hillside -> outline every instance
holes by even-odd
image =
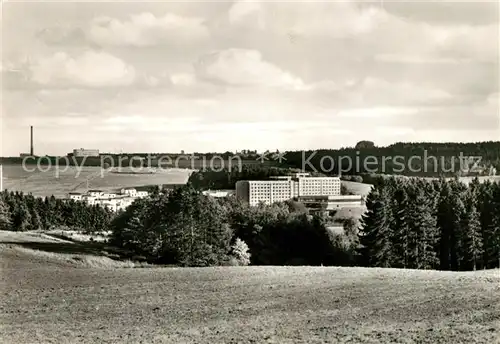
[[[94,343],[103,342],[190,343],[435,343],[497,343],[500,333],[498,320],[500,316],[500,275],[498,270],[457,273],[449,272],[367,268],[305,267],[187,268],[148,268],[144,269],[92,268],[70,264],[59,264],[56,257],[34,255],[27,250],[16,250],[14,244],[0,246],[0,255],[2,274],[0,304],[0,322],[4,325],[0,337],[2,343],[65,342]],[[16,236],[18,241],[31,240],[15,233],[5,240],[10,241]]]
[[[137,187],[147,185],[174,184],[185,184],[189,177],[191,170],[185,169],[169,169],[159,170],[154,174],[126,174],[114,173],[106,171],[102,172],[101,167],[84,167],[80,170],[73,167],[61,167],[59,171],[54,167],[45,172],[36,169],[36,166],[28,166],[28,169],[24,169],[22,165],[3,165],[3,172],[4,179],[3,184],[4,189],[15,191],[21,191],[25,193],[31,193],[35,196],[45,196],[66,197],[68,192],[76,192],[85,191],[87,187],[87,179],[89,188],[110,191],[123,187]],[[43,170],[48,167],[42,166]]]

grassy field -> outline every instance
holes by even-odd
[[[26,193],[31,193],[36,196],[47,196],[66,197],[67,193],[73,191],[79,192],[87,189],[87,179],[89,188],[110,191],[123,187],[137,187],[147,185],[174,184],[185,184],[189,177],[191,170],[183,169],[176,169],[160,170],[154,174],[119,174],[103,170],[99,167],[84,167],[80,171],[73,167],[62,167],[58,170],[54,167],[45,172],[38,170],[31,172],[37,166],[28,166],[29,170],[24,169],[21,165],[3,165],[3,174],[4,178],[3,183],[4,189],[15,191],[22,191]]]
[[[83,256],[75,262],[67,259],[72,255],[39,251],[17,246],[29,241],[57,245],[68,244],[45,236],[9,234],[0,234],[1,289],[0,304],[0,342],[7,343],[499,343],[500,333],[500,271],[483,271],[462,273],[384,269],[317,267],[133,268],[128,265],[82,264]]]
[[[371,190],[373,186],[374,185],[361,183],[357,182],[347,181],[341,180],[341,184],[346,187],[347,191],[351,192],[354,194],[358,195],[367,196]]]

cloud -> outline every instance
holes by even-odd
[[[369,32],[381,21],[385,19],[386,13],[375,7],[369,7],[361,8],[348,2],[334,2],[309,4],[311,3],[259,3],[243,0],[233,4],[228,12],[229,22],[236,26],[250,26],[252,19],[254,22],[254,26],[283,34],[293,33],[299,35],[312,36],[316,35],[341,38]]]
[[[184,86],[188,86],[192,85],[196,82],[196,78],[195,75],[188,73],[178,73],[180,74],[175,74],[171,75],[170,79],[172,83],[172,84],[177,85]]]
[[[320,101],[327,107],[342,108],[350,112],[352,108],[365,108],[370,109],[369,114],[376,113],[378,109],[396,108],[397,109],[405,108],[437,106],[449,106],[458,100],[455,96],[441,89],[429,86],[418,85],[408,82],[395,82],[373,77],[366,77],[356,80],[348,80],[344,82],[334,82],[326,80],[304,86],[304,89],[312,98]]]
[[[248,0],[242,0],[234,3],[229,10],[228,15],[228,19],[230,24],[243,25],[255,25],[257,22],[257,27],[260,29],[265,29],[265,20],[264,20],[262,8],[260,3]]]
[[[72,86],[95,87],[124,86],[130,85],[134,82],[135,76],[135,72],[134,68],[115,56],[102,52],[88,51],[77,57],[72,57],[66,53],[62,52],[58,52],[48,57],[42,58],[29,66],[29,70],[31,77],[31,81],[48,87],[53,86]]]
[[[229,22],[235,27],[243,27],[248,30],[252,27],[265,27],[265,32],[254,30],[258,33],[279,37],[292,35],[306,39],[324,39],[326,44],[344,44],[349,41],[349,48],[361,47],[360,51],[368,56],[380,54],[382,59],[387,56],[400,62],[430,61],[463,60],[472,59],[483,62],[496,62],[498,58],[499,27],[498,22],[479,25],[460,23],[431,23],[400,17],[379,6],[346,1],[321,3],[263,3],[254,4],[244,1],[234,3],[228,12]],[[432,11],[432,3],[428,10]]]
[[[228,49],[215,52],[202,56],[196,65],[196,71],[200,78],[218,82],[228,85],[237,86],[253,86],[276,87],[281,87],[293,89],[299,89],[305,86],[301,79],[264,60],[260,52],[255,50],[239,49]]]
[[[440,89],[426,88],[420,87],[407,82],[392,83],[382,79],[372,78],[365,78],[360,87],[363,98],[363,102],[369,105],[381,104],[400,105],[404,105],[408,106],[415,105],[433,105],[446,103],[453,99],[452,95]],[[351,95],[355,97],[358,90],[355,89]]]
[[[185,17],[170,13],[165,14],[164,16],[158,17],[151,13],[144,13],[130,16],[128,20],[122,21],[118,19],[109,17],[99,17],[94,19],[88,29],[87,38],[94,43],[105,46],[109,45],[114,46],[135,46],[142,47],[169,44],[176,42],[184,42],[188,39],[190,44],[197,40],[208,38],[210,34],[202,19],[194,17]]]
[[[83,45],[88,43],[85,32],[82,28],[75,28],[67,26],[63,27],[59,26],[40,29],[34,36],[48,44],[57,45]]]

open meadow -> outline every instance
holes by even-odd
[[[0,232],[1,291],[0,304],[0,343],[295,343],[500,343],[500,275],[498,270],[467,272],[462,273],[371,268],[289,267],[153,268],[132,268],[133,264],[108,263],[100,257],[93,257],[95,261],[102,260],[102,264],[88,264],[83,255],[54,253],[35,250],[26,244],[53,244],[49,247],[72,244],[47,236]]]
[[[136,187],[148,185],[177,184],[185,184],[189,177],[191,170],[185,169],[167,169],[159,170],[153,174],[137,174],[115,173],[96,167],[84,167],[79,170],[75,167],[68,167],[62,166],[59,170],[55,167],[43,166],[41,170],[33,166],[28,166],[25,170],[22,165],[3,165],[3,188],[12,191],[22,191],[25,193],[31,193],[35,196],[49,196],[53,195],[61,198],[66,197],[68,192],[82,192],[87,190],[87,180],[89,189],[100,189],[104,191],[110,191],[124,187]]]

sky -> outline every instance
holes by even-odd
[[[465,142],[500,140],[499,87],[499,1],[483,2],[378,1],[374,2],[323,1],[319,2],[192,1],[160,2],[17,2],[12,0],[2,5],[2,72],[1,156],[16,156],[21,152],[29,152],[29,125],[35,126],[35,154],[63,155],[77,148],[93,148],[105,152],[216,152],[246,149],[267,150],[309,150],[352,146],[361,140],[371,140],[380,146],[402,141]]]

